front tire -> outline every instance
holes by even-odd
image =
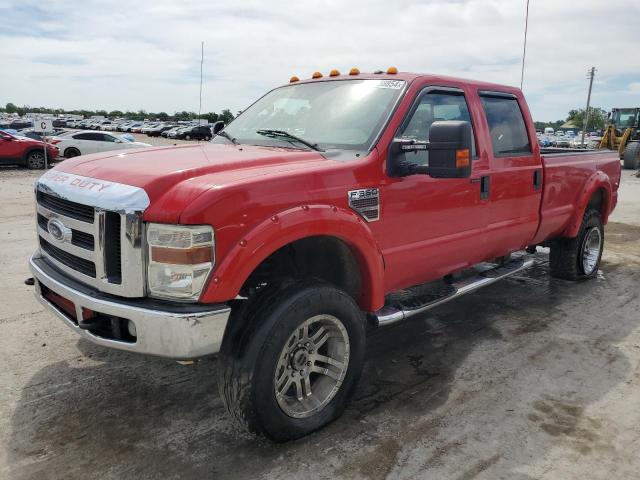
[[[276,442],[282,442],[302,437],[324,426],[340,416],[353,392],[363,367],[365,348],[365,322],[361,311],[350,296],[335,287],[317,282],[293,282],[286,286],[270,287],[259,293],[238,309],[233,311],[221,350],[218,381],[221,395],[227,409],[235,419],[253,433],[262,434]]]
[[[27,168],[32,170],[39,169],[43,169],[45,166],[45,160],[43,151],[36,150],[29,153],[26,159],[26,164]]]
[[[636,142],[632,142],[627,144],[623,153],[623,163],[624,169],[635,169],[640,168],[640,141]]]
[[[191,136],[187,134],[187,135],[184,136],[185,140],[191,140]]]
[[[597,275],[604,245],[604,230],[600,212],[594,209],[587,209],[584,216],[580,230],[575,238],[562,238],[555,240],[551,246],[550,255],[550,270],[553,277],[569,280],[579,280],[591,278]]]

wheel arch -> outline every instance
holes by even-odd
[[[608,177],[604,172],[598,171],[588,178],[580,194],[576,203],[576,207],[569,223],[562,235],[563,237],[572,238],[578,234],[585,213],[588,208],[595,208],[600,212],[603,224],[607,223],[608,217],[611,212],[611,205],[612,189],[610,181]]]
[[[309,205],[286,210],[262,222],[236,243],[215,268],[200,300],[204,302],[228,301],[236,297],[254,274],[274,256],[281,255],[283,249],[292,248],[299,253],[292,258],[304,259],[305,255],[318,254],[323,246],[340,258],[327,260],[328,272],[332,266],[341,265],[342,271],[332,273],[336,276],[319,275],[329,281],[341,278],[340,286],[353,295],[362,310],[374,311],[382,307],[384,300],[383,278],[384,268],[382,255],[370,229],[362,219],[353,212],[326,205]],[[308,259],[300,266],[303,271],[319,272],[317,260]]]
[[[27,148],[23,154],[22,159],[24,166],[28,165],[27,161],[30,154],[34,152],[38,151],[44,154],[44,147],[32,146],[31,146]]]

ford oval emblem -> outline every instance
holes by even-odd
[[[53,218],[48,221],[47,225],[47,229],[49,233],[53,239],[59,242],[64,242],[71,239],[72,230],[67,227],[59,219]]]

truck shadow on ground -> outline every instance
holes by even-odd
[[[617,275],[581,283],[551,281],[545,265],[403,324],[371,333],[368,345],[368,361],[355,397],[344,416],[323,430],[297,442],[277,446],[242,432],[229,420],[217,392],[215,358],[202,360],[192,366],[103,349],[81,339],[77,344],[81,354],[75,359],[52,364],[38,372],[23,390],[11,422],[11,442],[8,452],[12,478],[195,478],[383,478],[395,474],[401,477],[440,468],[456,474],[439,478],[472,478],[488,468],[499,468],[510,479],[530,478],[513,470],[544,455],[556,439],[569,442],[583,456],[603,444],[597,433],[597,420],[584,419],[584,409],[627,378],[631,366],[615,344],[639,326],[637,297],[628,299],[628,282],[639,280],[636,270],[611,264]],[[475,457],[464,449],[506,417],[503,431],[486,435],[495,446],[492,455]],[[617,304],[616,323],[597,322],[593,317],[611,310]],[[514,432],[529,432],[522,453],[513,448]],[[464,429],[454,430],[458,418],[464,417]],[[576,317],[580,298],[587,298]]]

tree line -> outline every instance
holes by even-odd
[[[555,128],[553,129],[556,130],[566,123],[569,122],[574,125],[574,129],[582,130],[584,126],[585,115],[586,109],[574,109],[570,110],[566,119],[549,122],[534,122],[536,130],[542,130],[547,127]],[[588,124],[586,127],[586,131],[600,130],[605,128],[608,120],[607,111],[599,107],[589,107],[589,115]]]
[[[83,115],[85,118],[93,116],[102,116],[112,118],[127,118],[133,120],[140,120],[149,119],[163,121],[173,120],[176,121],[183,121],[194,120],[198,118],[198,114],[194,112],[184,111],[169,114],[165,112],[148,112],[144,110],[132,111],[125,111],[115,110],[111,111],[103,110],[88,110],[82,109],[68,110],[57,108],[22,106],[21,108],[10,102],[3,107],[0,106],[0,112],[11,114],[16,113],[21,116],[27,113],[32,113],[58,115],[63,114]],[[223,109],[220,113],[212,112],[208,112],[200,115],[200,119],[205,119],[211,123],[218,121],[222,121],[228,123],[235,118],[234,114],[228,109]]]

